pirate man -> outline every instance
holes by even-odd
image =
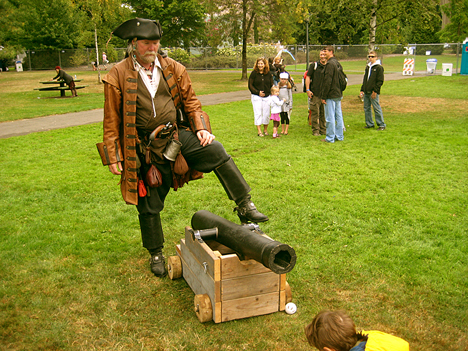
[[[128,41],[127,58],[115,65],[103,79],[105,96],[103,142],[97,145],[103,164],[108,166],[112,174],[121,176],[121,193],[126,203],[136,205],[138,211],[143,245],[151,255],[150,264],[151,270],[158,278],[166,275],[165,262],[162,252],[164,240],[160,214],[164,207],[164,201],[171,187],[175,190],[191,180],[203,177],[203,173],[214,171],[230,199],[238,205],[234,209],[242,222],[264,222],[269,218],[257,210],[250,197],[250,188],[232,159],[211,132],[209,117],[204,111],[192,88],[191,80],[184,66],[166,56],[159,50],[162,30],[158,21],[136,18],[122,23],[112,34]]]

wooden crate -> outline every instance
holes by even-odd
[[[194,238],[190,227],[185,227],[185,239],[181,239],[180,244],[176,246],[177,256],[170,257],[168,267],[170,279],[174,279],[174,262],[180,260],[182,271],[182,275],[195,294],[195,311],[201,322],[212,320],[216,323],[266,314],[284,310],[286,303],[291,300],[291,292],[286,281],[286,274],[276,274],[261,264],[252,259],[240,260],[232,250],[214,241],[200,241]],[[180,274],[175,273],[175,278]]]

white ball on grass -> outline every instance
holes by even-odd
[[[294,303],[290,302],[286,304],[285,308],[285,312],[288,314],[292,315],[292,314],[296,313],[297,309],[297,307]]]

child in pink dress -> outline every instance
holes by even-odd
[[[276,85],[271,88],[271,94],[269,98],[270,99],[271,115],[270,120],[273,120],[273,138],[279,138],[280,136],[278,133],[278,129],[280,122],[280,114],[282,110],[282,105],[284,104],[285,100],[285,99],[280,100],[278,96],[279,94],[279,89]]]

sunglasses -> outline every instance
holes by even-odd
[[[368,58],[373,58],[377,56],[372,55],[368,55]]]

